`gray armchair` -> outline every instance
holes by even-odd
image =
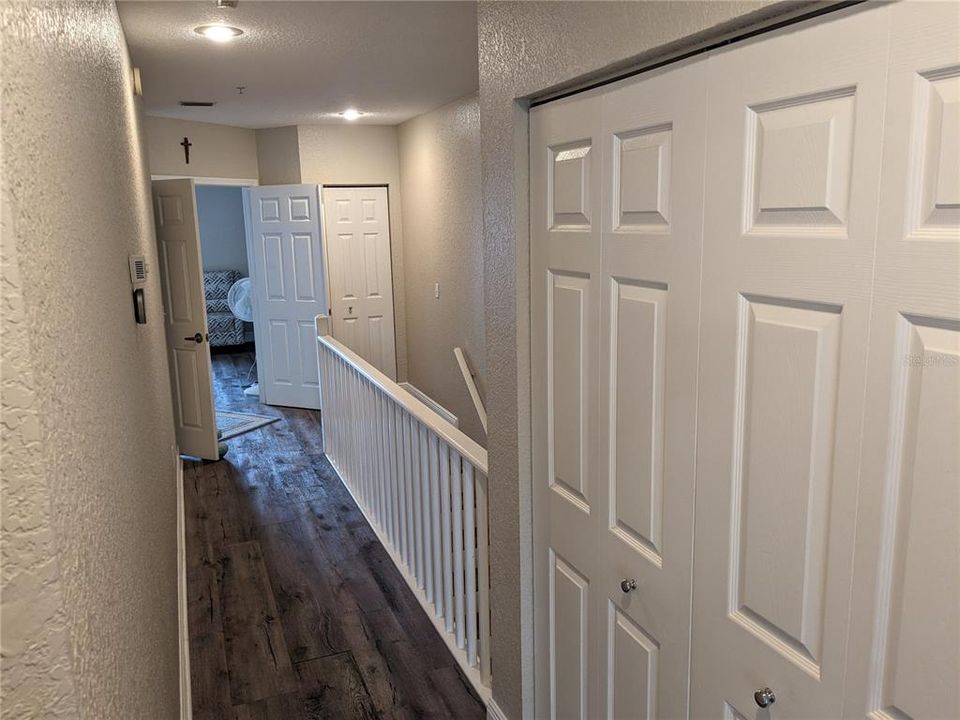
[[[228,291],[233,284],[242,277],[238,271],[230,270],[223,271],[204,271],[204,286],[209,340],[209,344],[214,347],[221,346],[239,345],[244,343],[244,323],[231,312],[227,300]]]

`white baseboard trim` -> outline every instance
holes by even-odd
[[[188,618],[186,572],[185,508],[184,501],[184,470],[183,461],[179,454],[179,448],[175,448],[177,508],[177,552],[178,598],[179,662],[180,707],[180,720],[192,720],[192,698],[190,676],[190,660]]]
[[[487,720],[507,720],[507,717],[504,712],[500,709],[495,700],[491,697],[487,703]]]

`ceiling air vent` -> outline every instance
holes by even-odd
[[[212,107],[217,103],[213,101],[188,101],[180,100],[179,105],[183,107],[198,107],[207,108]]]

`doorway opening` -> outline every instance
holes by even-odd
[[[252,411],[278,406],[319,410],[321,405],[316,335],[329,332],[390,379],[397,378],[397,365],[388,194],[387,186],[330,186],[323,189],[324,206],[318,185],[245,185],[187,178],[154,180],[158,241],[178,439],[183,454],[216,461],[227,453],[226,439],[269,422],[273,414],[244,413],[217,405],[218,398],[235,396],[238,382]],[[213,364],[213,357],[226,356],[227,362]],[[230,373],[216,373],[215,367],[230,367]]]

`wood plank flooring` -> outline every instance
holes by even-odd
[[[242,385],[254,356],[248,352],[214,354],[213,358],[216,407],[279,416],[282,420],[229,441],[229,453],[216,463],[187,462],[185,472],[188,608],[193,709],[195,720],[312,720],[322,718],[485,718],[485,709],[323,454],[319,412],[266,406],[242,394]]]

